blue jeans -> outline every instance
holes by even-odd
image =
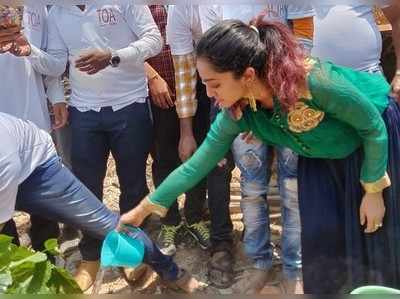
[[[57,151],[58,155],[62,158],[62,163],[70,169],[72,169],[71,156],[71,128],[68,124],[61,128],[53,131],[52,134],[53,139],[56,146]]]
[[[51,220],[64,223],[81,230],[87,234],[101,242],[107,233],[116,228],[119,220],[119,215],[111,211],[95,197],[95,195],[78,180],[61,162],[59,156],[55,156],[36,169],[25,181],[20,184],[17,196],[16,209]],[[134,236],[144,242],[145,250],[144,263],[148,264],[159,274],[162,279],[173,281],[178,278],[178,268],[171,258],[162,254],[156,246],[142,230]]]
[[[81,112],[72,106],[70,110],[71,142],[71,156],[73,172],[82,183],[99,199],[103,200],[103,182],[106,174],[108,157],[111,151],[114,158],[121,191],[119,202],[120,212],[124,213],[135,207],[148,192],[146,180],[146,161],[150,150],[152,139],[152,124],[148,103],[134,103],[117,111],[113,111],[111,107],[103,107],[100,112],[91,111]],[[97,260],[100,256],[100,242],[84,233],[82,241],[82,253],[86,260]]]
[[[272,267],[272,249],[270,243],[269,212],[269,208],[266,200],[268,189],[268,183],[271,170],[267,168],[268,151],[268,147],[260,141],[257,140],[250,144],[245,143],[240,136],[235,139],[232,148],[235,161],[241,172],[241,187],[242,197],[241,206],[245,228],[243,239],[246,254],[254,261],[254,267],[261,269],[268,269]],[[281,200],[282,212],[282,223],[283,227],[282,238],[283,272],[285,277],[289,279],[293,279],[301,275],[301,229],[298,202],[297,183],[297,155],[287,148],[278,148],[278,181]]]

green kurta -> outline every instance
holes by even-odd
[[[222,111],[212,125],[206,139],[193,156],[168,176],[165,180],[149,198],[152,203],[168,208],[179,195],[189,190],[205,177],[227,153],[233,141],[239,133],[251,131],[265,144],[287,146],[300,155],[313,158],[342,159],[349,155],[362,145],[365,155],[360,176],[360,180],[367,183],[377,181],[384,176],[387,168],[388,150],[387,133],[385,124],[381,116],[388,104],[388,95],[390,87],[382,75],[356,71],[328,63],[321,63],[317,61],[310,72],[308,79],[308,86],[313,99],[302,99],[307,108],[311,108],[324,116],[312,128],[302,132],[294,132],[288,120],[288,113],[281,110],[279,103],[275,100],[274,111],[269,110],[259,107],[255,113],[248,107],[239,121],[233,120],[227,111]]]

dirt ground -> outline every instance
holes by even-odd
[[[91,289],[86,293],[113,294],[144,293],[167,293],[172,291],[163,288],[156,275],[150,273],[140,281],[129,283],[125,280],[119,269],[105,269],[102,275],[98,275],[97,287]],[[233,294],[233,288],[218,289],[210,285],[207,279],[207,262],[209,258],[209,253],[200,249],[189,235],[182,233],[180,239],[175,260],[177,264],[190,272],[198,279],[209,286],[202,293],[209,294]],[[279,199],[276,187],[273,180],[270,189],[269,196],[271,232],[271,241],[274,251],[273,269],[270,281],[262,291],[266,294],[281,294],[280,279],[281,275],[280,244],[281,229]],[[235,168],[231,185],[231,202],[230,207],[232,220],[234,225],[235,247],[236,254],[235,273],[236,279],[240,279],[246,269],[251,266],[244,253],[241,238],[243,228],[242,215],[240,211],[240,204],[239,171]],[[110,157],[108,170],[104,185],[104,199],[107,205],[113,210],[118,211],[119,184],[116,175],[114,161]],[[81,258],[77,246],[79,239],[74,239],[61,243],[60,248],[63,253],[62,257],[57,257],[57,264],[68,269],[69,271],[74,272]],[[29,227],[29,216],[23,213],[18,213],[15,217],[20,235],[21,244],[30,246],[30,240],[27,231]],[[159,233],[160,223],[158,216],[152,216],[145,229],[155,241]],[[152,191],[153,187],[151,176],[151,158],[148,162],[147,177],[148,185]],[[184,195],[179,199],[181,207],[184,202]]]

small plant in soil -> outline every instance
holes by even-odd
[[[25,247],[19,246],[12,244],[12,238],[5,235],[0,235],[0,293],[7,294],[77,294],[82,293],[79,287],[69,273],[65,269],[57,267],[48,260],[47,253],[55,256],[59,255],[58,245],[56,239],[51,239],[45,242],[45,250],[41,252],[37,252]]]

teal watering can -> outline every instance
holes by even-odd
[[[136,267],[142,263],[144,255],[144,245],[142,241],[135,239],[135,232],[141,229],[130,226],[125,226],[126,230],[120,232],[115,230],[108,233],[103,243],[101,251],[101,267],[129,267],[133,268]]]

